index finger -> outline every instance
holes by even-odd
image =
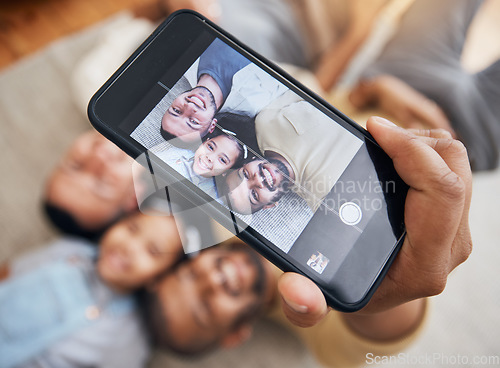
[[[367,121],[367,128],[381,147],[392,159],[397,172],[406,183],[413,188],[419,190],[425,190],[432,189],[441,190],[444,178],[445,180],[451,182],[460,178],[451,170],[447,163],[433,147],[438,140],[433,138],[417,136],[412,132],[399,127],[384,118],[372,117]]]

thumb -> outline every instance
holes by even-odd
[[[327,314],[328,310],[325,298],[319,288],[309,279],[301,275],[294,273],[284,273],[280,278],[278,282],[278,289],[283,301],[283,310],[287,318],[294,324],[300,327],[309,327],[314,325],[322,319]]]

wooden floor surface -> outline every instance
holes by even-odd
[[[127,9],[134,9],[145,15],[156,11],[158,0],[0,0],[0,70],[47,45],[54,40],[82,29],[107,17],[119,11]],[[472,69],[478,69],[482,68],[500,55],[500,42],[497,37],[500,26],[500,0],[487,0],[473,28],[473,46],[465,56],[464,64]]]
[[[157,0],[12,0],[0,0],[0,70],[5,67],[36,51],[51,42],[61,37],[82,29],[107,17],[121,10],[148,6]]]

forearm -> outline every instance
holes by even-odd
[[[167,14],[174,12],[181,9],[188,9],[196,11],[200,13],[215,22],[218,22],[221,14],[221,10],[220,5],[218,0],[159,0],[159,2]]]
[[[167,10],[161,0],[145,0],[147,1],[140,2],[134,5],[131,9],[134,17],[141,18],[145,18],[150,20],[154,22],[158,21],[166,17],[169,13],[168,8]]]
[[[328,91],[336,84],[352,58],[363,43],[367,37],[370,31],[370,27],[364,27],[354,26],[350,28],[342,39],[323,54],[319,61],[315,71],[315,75],[321,86],[324,90]]]
[[[344,320],[349,327],[357,334],[364,338],[375,341],[383,342],[384,341],[393,341],[402,339],[409,335],[416,330],[421,323],[425,314],[426,306],[426,299],[419,299],[406,303],[385,311],[373,314],[364,314],[361,312],[343,315]]]
[[[399,124],[406,128],[427,129],[443,129],[449,132],[455,137],[454,131],[448,118],[442,109],[432,100],[402,80],[394,76],[385,74],[381,74],[370,78],[365,78],[355,87],[350,96],[351,103],[357,108],[361,109],[370,106],[374,106],[382,111]]]

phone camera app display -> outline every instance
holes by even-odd
[[[351,293],[350,299],[354,300],[371,284],[404,230],[400,205],[400,185],[389,158],[377,147],[343,120],[341,116],[327,111],[310,99],[279,80],[273,75],[219,38],[213,38],[192,49],[189,63],[183,62],[178,75],[168,71],[157,83],[151,94],[144,97],[145,104],[141,114],[126,130],[131,138],[144,147],[155,160],[167,165],[180,181],[194,187],[204,198],[202,206],[212,206],[232,220],[237,234],[250,230],[293,262],[297,262],[301,271],[330,286],[333,279],[352,279],[354,270],[363,270],[367,275],[356,277],[367,282]],[[374,239],[383,246],[374,246]],[[370,264],[361,263],[370,258]]]
[[[325,198],[364,144],[362,140],[351,133],[268,73],[219,39],[214,39],[171,88],[166,88],[163,97],[131,134],[132,138],[220,204],[230,209],[236,218],[248,225],[286,254],[290,251],[319,208],[326,203]],[[338,208],[330,209],[338,217]]]

